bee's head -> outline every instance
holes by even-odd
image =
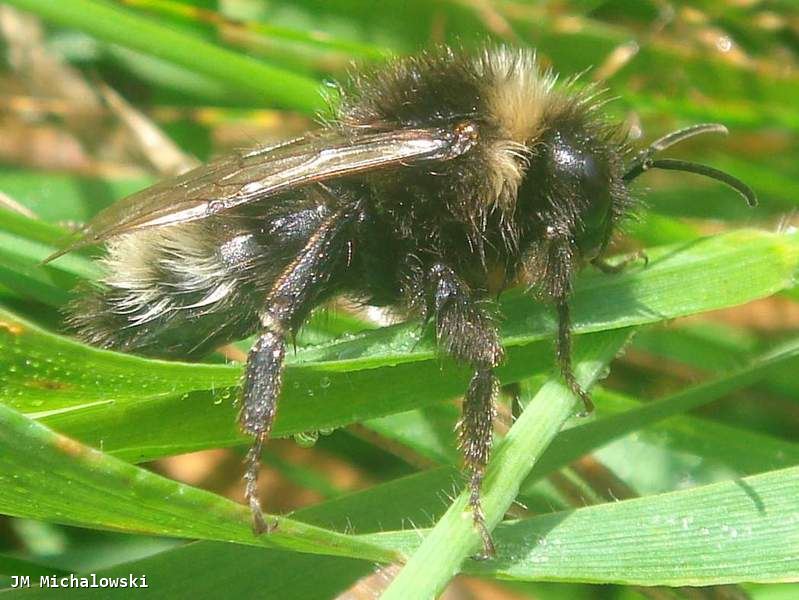
[[[615,225],[630,206],[629,195],[623,181],[622,154],[623,142],[603,129],[590,126],[580,119],[570,116],[551,125],[532,144],[529,163],[519,190],[517,205],[518,217],[529,222],[529,227],[521,226],[537,238],[566,238],[583,259],[589,260],[597,256],[607,244]]]
[[[607,245],[619,221],[629,214],[634,202],[628,189],[631,182],[649,169],[655,168],[696,173],[722,182],[739,192],[751,207],[757,204],[756,196],[748,186],[733,176],[708,166],[681,160],[656,158],[657,153],[677,143],[697,135],[710,132],[726,133],[726,128],[717,124],[701,124],[673,132],[657,140],[638,153],[629,164],[623,164],[628,147],[622,137],[593,119],[583,120],[566,116],[549,124],[530,149],[530,157],[517,197],[517,222],[522,230],[521,247],[527,263],[530,283],[543,279],[553,296],[565,285],[566,271],[571,271],[579,261],[589,261],[599,256]]]

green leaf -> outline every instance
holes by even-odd
[[[487,467],[481,493],[482,507],[487,528],[492,530],[500,521],[517,496],[521,485],[538,457],[559,431],[571,413],[576,398],[558,379],[551,379],[541,388],[503,439],[499,442]],[[476,552],[480,537],[469,513],[469,492],[465,491],[457,497],[448,510],[414,553],[383,595],[383,599],[428,597],[437,596],[458,571],[470,552]],[[607,366],[629,338],[631,331],[619,330],[585,339],[585,346],[575,349],[575,377],[585,390],[606,373]]]
[[[153,180],[147,177],[113,179],[82,176],[64,173],[40,170],[18,169],[0,169],[0,189],[37,215],[42,221],[52,224],[63,222],[83,223],[87,221],[99,211],[121,198],[136,192],[152,184]],[[69,234],[65,231],[59,235],[57,230],[51,229],[53,236],[43,240],[38,233],[44,226],[28,222],[26,227],[18,229],[15,233],[33,240],[48,243],[54,243],[62,240]],[[4,214],[3,224],[8,227]]]
[[[343,584],[374,570],[374,563],[336,557],[310,557],[263,548],[240,547],[216,542],[198,541],[168,549],[146,558],[129,561],[107,568],[94,571],[98,577],[130,574],[146,574],[150,585],[149,594],[172,598],[178,589],[184,595],[198,594],[209,595],[221,579],[224,589],[235,595],[235,590],[242,590],[241,596],[246,597],[245,590],[257,589],[262,596],[283,598],[334,597]],[[367,532],[402,528],[409,523],[425,524],[446,508],[442,497],[461,482],[458,472],[452,469],[436,469],[382,484],[330,501],[296,511],[294,517],[304,522],[322,527]],[[14,594],[25,594],[26,598],[43,592],[32,589],[6,592],[14,599]],[[214,566],[206,569],[197,567],[205,564]],[[314,577],[308,577],[308,570],[313,569]]]
[[[799,466],[683,491],[594,506],[501,524],[494,532],[499,554],[493,561],[467,561],[464,572],[506,579],[680,586],[713,585],[737,582],[779,583],[799,581],[799,521],[796,510],[799,493]],[[427,540],[428,531],[369,534],[365,539],[409,553]]]
[[[156,0],[128,0],[128,4],[147,11],[183,22],[193,23],[197,25],[210,25],[219,29],[227,28],[247,38],[250,44],[263,45],[278,42],[291,42],[293,46],[298,46],[307,50],[312,48],[331,52],[343,52],[350,56],[374,59],[385,59],[391,54],[386,50],[379,47],[332,36],[322,31],[287,27],[252,20],[246,21],[228,19],[227,15],[172,1]]]
[[[0,554],[0,575],[13,576],[28,576],[35,578],[44,575],[64,575],[66,572],[48,565],[44,565],[10,556]]]
[[[215,45],[189,34],[163,25],[156,21],[145,18],[111,4],[97,0],[72,0],[68,3],[45,0],[10,0],[9,4],[32,12],[52,23],[85,31],[104,41],[114,43],[164,59],[235,87],[241,93],[260,103],[265,101],[311,113],[323,108],[324,102],[317,82]]]
[[[793,340],[764,355],[745,367],[721,377],[689,388],[668,397],[642,405],[632,410],[573,427],[563,432],[547,450],[530,473],[530,479],[534,480],[566,465],[594,449],[622,436],[668,418],[702,406],[768,375],[772,368],[799,356],[799,340]]]
[[[621,274],[609,275],[592,271],[585,271],[577,282],[571,301],[575,333],[585,333],[645,324],[735,305],[770,295],[792,285],[799,269],[799,234],[777,234],[755,230],[740,230],[716,236],[648,249],[648,267],[631,267]],[[431,340],[418,340],[409,335],[412,325],[391,327],[305,352],[302,360],[335,360],[372,367],[390,360],[393,364],[427,359],[436,353]],[[514,289],[504,296],[501,303],[503,320],[501,327],[504,345],[511,347],[544,339],[555,333],[556,323],[550,307]]]
[[[79,526],[179,537],[233,541],[245,544],[341,556],[356,556],[373,560],[393,560],[397,555],[348,536],[281,517],[270,517],[279,529],[268,536],[255,536],[251,530],[251,516],[248,508],[216,495],[159,476],[82,445],[39,424],[0,404],[0,513]]]
[[[329,600],[345,590],[359,578],[368,575],[375,567],[366,561],[338,557],[314,556],[296,553],[290,554],[266,549],[207,542],[195,542],[134,562],[92,572],[97,577],[123,578],[144,576],[147,597],[168,599],[192,597],[209,598],[253,598],[308,599]],[[31,588],[5,591],[4,600],[53,597],[52,589],[32,587]],[[98,598],[97,589],[69,589],[70,598]],[[134,590],[128,593],[138,595],[143,590]],[[33,577],[31,582],[38,582],[38,578]],[[44,574],[55,574],[52,570]]]
[[[202,448],[233,445],[248,441],[237,429],[234,402],[241,373],[240,366],[183,363],[152,360],[95,349],[49,333],[0,308],[0,362],[5,368],[0,374],[0,400],[16,409],[35,414],[52,427],[127,459],[140,460]],[[287,369],[281,412],[275,427],[276,436],[339,426],[382,414],[396,412],[459,395],[468,383],[468,369],[450,364],[443,372],[437,360],[380,369],[358,369],[359,364],[296,363],[294,359]],[[548,369],[553,361],[547,344],[535,344],[510,352],[510,362],[500,373],[511,381],[524,377],[532,369]],[[378,381],[385,383],[388,376],[396,384],[377,399],[371,391]],[[145,381],[141,377],[142,372],[149,373]]]
[[[6,367],[0,378],[0,400],[21,411],[40,415],[49,426],[129,460],[141,460],[203,448],[227,446],[245,441],[235,426],[234,402],[241,369],[236,366],[192,364],[151,360],[93,349],[49,333],[7,312],[0,314],[6,326],[0,329],[0,364]],[[646,323],[741,303],[773,293],[791,282],[799,260],[799,237],[749,230],[651,250],[651,266],[615,276],[585,273],[573,298],[576,332],[599,331]],[[347,339],[300,350],[290,358],[275,432],[278,436],[334,427],[432,404],[461,394],[468,380],[468,370],[437,359],[429,333],[420,339],[418,324],[411,323],[357,334]],[[554,360],[547,338],[556,324],[549,308],[516,292],[503,301],[502,337],[509,349],[507,364],[497,371],[504,382],[513,382],[550,368]],[[375,397],[374,386],[383,391]]]
[[[683,452],[704,459],[699,466],[714,469],[719,463],[739,474],[752,474],[799,464],[799,444],[794,442],[741,427],[733,426],[700,417],[681,415],[660,421],[656,418],[650,421],[644,429],[638,429],[634,435],[639,441],[668,450],[673,453]],[[619,416],[627,412],[635,412],[647,405],[624,395],[603,390],[595,390],[595,398],[602,406],[602,411],[615,413]]]
[[[799,540],[799,523],[794,517],[799,468],[793,468],[692,490],[593,507],[500,525],[494,535],[500,551],[496,561],[465,564],[468,572],[509,578],[681,585],[703,585],[733,581],[773,582],[795,580],[799,575],[795,549]],[[215,537],[251,544],[245,509],[217,497],[163,479],[81,447],[0,406],[0,462],[4,480],[0,490],[3,512],[39,513],[54,507],[60,521],[74,522],[72,517],[91,513],[94,526],[130,526],[134,518],[140,531],[156,529],[162,534],[209,533]],[[360,536],[343,547],[365,556],[373,555],[375,545],[388,550],[411,552],[423,531],[381,533]],[[403,487],[418,480],[417,490],[440,503],[436,496],[452,473],[445,470],[391,483],[387,497],[412,503],[415,496]],[[291,536],[320,532],[286,519],[284,533],[271,535],[267,542],[303,549]],[[32,445],[37,451],[44,444],[48,452],[43,463],[40,456],[6,470],[10,447],[25,452]],[[115,481],[121,475],[127,490],[136,491],[137,503],[107,502],[117,495]],[[346,524],[347,511],[332,505],[328,513]],[[382,502],[378,496],[372,510],[378,529]],[[185,523],[179,513],[191,506],[190,523]],[[330,551],[330,547],[316,539],[318,551]],[[244,552],[241,556],[257,562],[258,555]],[[238,510],[221,510],[226,504]],[[320,513],[318,521],[329,520]],[[105,522],[104,515],[115,515]]]
[[[126,562],[96,572],[98,576],[117,576],[129,574],[146,574],[150,588],[148,594],[172,599],[177,595],[217,596],[212,591],[222,588],[228,596],[247,597],[257,588],[260,597],[295,598],[333,598],[359,576],[366,575],[375,569],[373,562],[318,555],[312,557],[265,548],[253,548],[200,540],[160,552],[150,557]],[[426,524],[445,509],[443,496],[461,481],[458,472],[452,469],[436,469],[375,486],[369,489],[296,511],[295,519],[322,527],[359,532],[368,532],[402,528],[409,523]],[[10,598],[36,596],[44,592],[32,589],[7,592]],[[71,590],[79,597],[80,590]]]
[[[85,257],[78,254],[73,254],[56,263],[42,265],[41,261],[51,254],[66,237],[66,232],[55,226],[4,210],[0,208],[0,283],[4,284],[22,297],[29,298],[50,306],[61,306],[70,300],[69,290],[87,279],[97,277],[99,273],[98,267]]]
[[[668,449],[685,452],[719,461],[738,472],[749,474],[799,463],[799,445],[770,436],[696,417],[687,416],[675,417],[717,400],[735,391],[767,378],[776,371],[794,371],[799,361],[799,341],[795,340],[783,344],[757,357],[748,364],[709,381],[690,387],[657,401],[643,403],[627,395],[600,388],[594,388],[593,395],[597,408],[595,420],[577,423],[559,434],[541,457],[526,480],[525,487],[529,487],[542,477],[619,438],[637,432],[640,438]],[[394,442],[410,448],[425,458],[441,464],[457,464],[460,458],[452,432],[452,423],[457,421],[459,409],[449,403],[365,421],[362,425]],[[638,333],[634,338],[633,346],[642,334]]]

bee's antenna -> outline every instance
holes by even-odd
[[[719,133],[726,136],[729,132],[725,125],[714,123],[705,123],[686,127],[670,133],[654,141],[644,152],[646,155],[650,156],[657,152],[661,151],[688,139],[706,133]]]
[[[728,130],[724,125],[711,123],[694,125],[668,134],[655,141],[638,155],[623,176],[625,182],[632,181],[646,171],[653,168],[668,170],[675,170],[694,173],[722,182],[738,192],[746,199],[748,205],[753,207],[758,204],[756,195],[752,189],[740,180],[729,174],[709,166],[682,160],[670,159],[653,159],[654,154],[697,135],[713,132],[727,134]]]
[[[660,159],[658,160],[653,160],[648,164],[648,168],[657,168],[667,170],[674,170],[695,173],[721,182],[740,193],[745,199],[747,203],[750,207],[755,207],[758,203],[757,197],[753,190],[747,185],[737,178],[727,173],[709,166],[682,160],[670,159]]]

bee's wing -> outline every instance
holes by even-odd
[[[466,152],[474,143],[472,131],[457,128],[403,129],[376,133],[369,130],[347,134],[337,130],[330,129],[276,146],[226,155],[175,178],[168,179],[119,201],[99,213],[80,233],[77,239],[47,259],[51,260],[76,248],[100,242],[117,235],[135,230],[202,219],[240,205],[261,200],[287,190],[312,183],[388,167],[451,159]]]

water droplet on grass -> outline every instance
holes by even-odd
[[[304,432],[296,434],[293,437],[294,441],[300,446],[305,448],[309,448],[314,446],[318,440],[320,434],[316,431],[312,431],[308,432]]]

